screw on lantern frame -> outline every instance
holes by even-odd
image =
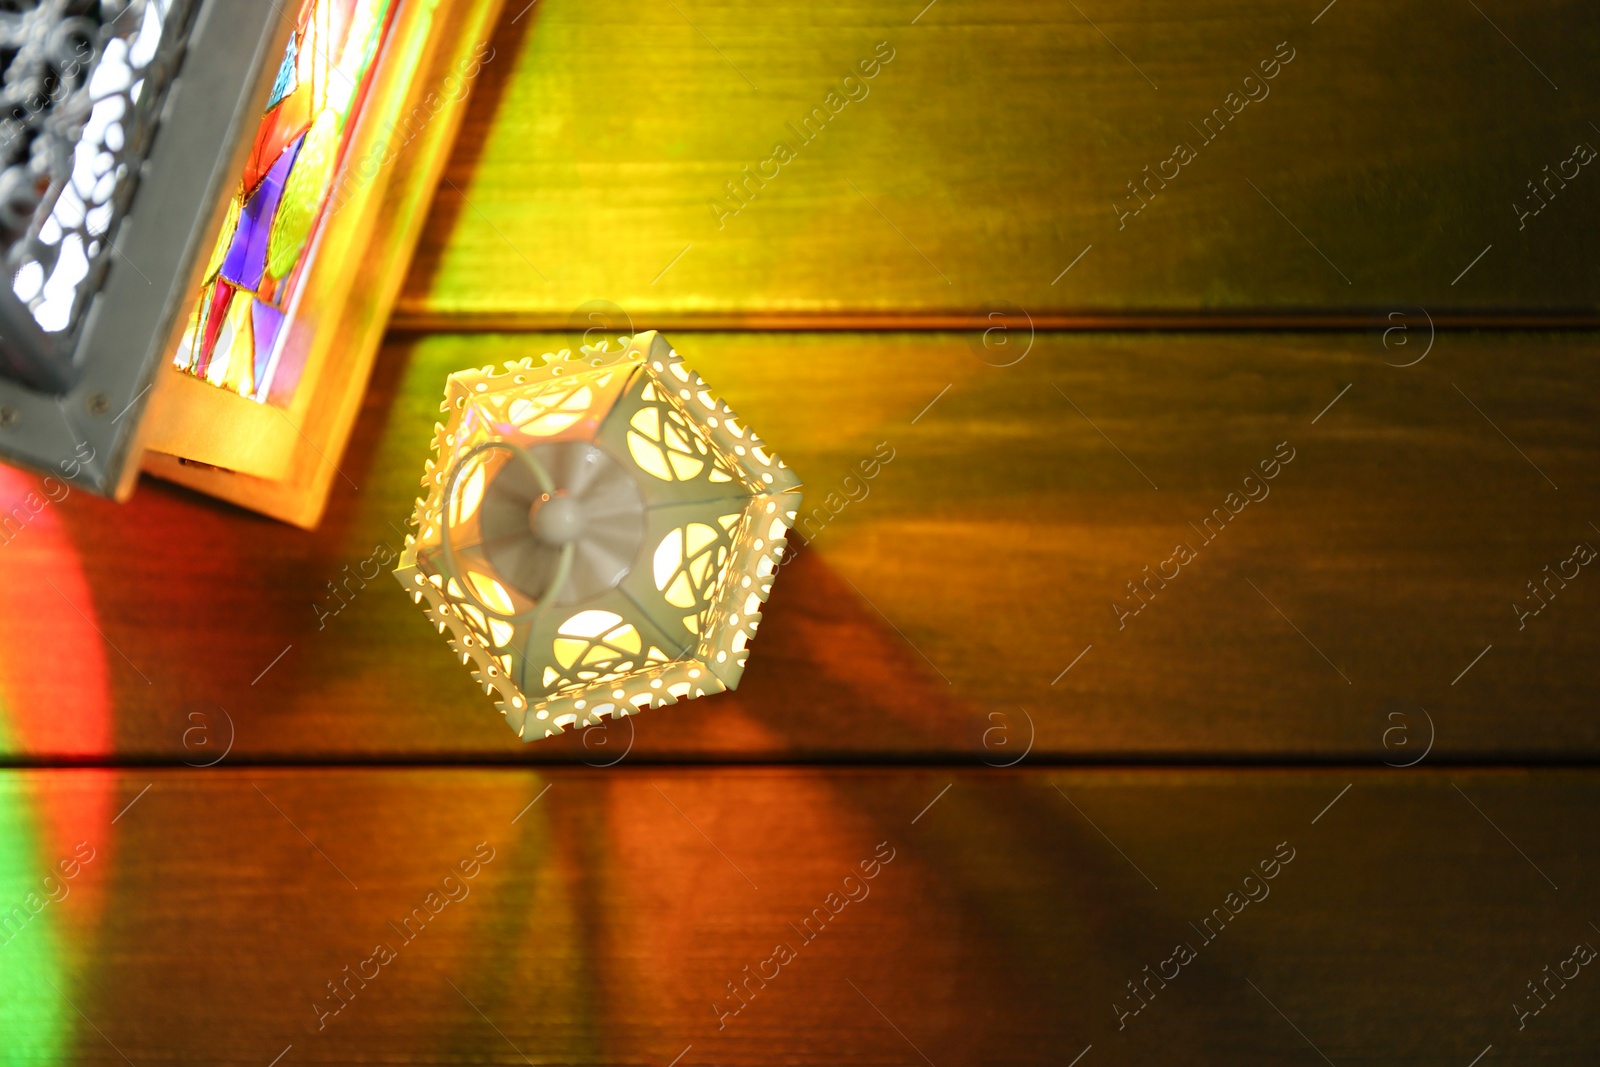
[[[548,612],[567,582],[576,550],[576,543],[571,541],[563,545],[554,578],[534,607],[525,612],[507,615],[484,604],[469,580],[457,564],[451,540],[449,510],[455,500],[459,479],[471,460],[488,450],[502,449],[510,452],[527,466],[544,492],[552,496],[558,491],[548,472],[528,450],[508,441],[488,441],[473,447],[456,462],[446,484],[439,527],[442,569],[446,580],[455,580],[465,599],[487,616],[516,626],[536,620]]]

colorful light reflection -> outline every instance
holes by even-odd
[[[74,1013],[61,994],[70,994],[68,955],[62,949],[62,925],[69,917],[81,949],[99,921],[109,864],[113,774],[105,770],[74,772],[71,787],[51,790],[48,804],[41,804],[35,776],[19,772],[0,784],[0,1065],[61,1063],[69,1053]],[[3,534],[0,538],[0,583],[25,611],[0,612],[0,753],[62,757],[104,756],[111,751],[109,672],[89,584],[61,511],[71,483],[53,478],[40,482],[19,472],[0,467]],[[82,840],[97,854],[64,886],[54,882],[61,899],[42,903],[52,895],[45,880]]]

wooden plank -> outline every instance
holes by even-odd
[[[1600,987],[1573,947],[1599,943],[1581,892],[1600,872],[1589,828],[1600,815],[1600,779],[1592,772],[1278,772],[667,770],[649,772],[227,770],[8,773],[0,777],[0,904],[26,908],[0,953],[0,1041],[10,1052],[75,1063],[328,1063],[747,1063],[796,1062],[1067,1063],[1092,1046],[1080,1064],[1320,1063],[1467,1064],[1491,1045],[1494,1064],[1593,1062]],[[48,884],[61,899],[30,912],[25,899]],[[64,880],[57,862],[92,855]]]
[[[1078,5],[865,3],[737,5],[546,1],[503,23],[397,312],[404,323],[560,328],[591,300],[616,303],[642,327],[869,324],[886,316],[966,317],[995,303],[1021,305],[1046,323],[1160,312],[1276,317],[1387,309],[1398,300],[1448,314],[1594,312],[1599,276],[1590,244],[1600,213],[1585,158],[1600,142],[1585,103],[1600,87],[1588,50],[1595,11],[1572,0],[1525,9],[1502,2],[1441,7],[1415,0],[1375,7],[1231,0],[1200,13],[1172,0]],[[842,83],[880,44],[889,61],[868,81]],[[818,135],[801,128],[817,108],[830,117]]]
[[[563,337],[432,337],[386,348],[322,528],[297,532],[153,481],[121,508],[76,492],[45,506],[0,548],[0,574],[18,611],[0,614],[0,694],[13,725],[0,746],[10,759],[118,756],[204,762],[233,733],[235,758],[610,760],[631,743],[630,759],[1012,758],[1032,738],[1035,758],[1410,761],[1433,740],[1432,759],[1593,759],[1600,749],[1594,672],[1600,580],[1569,560],[1579,541],[1598,545],[1594,335],[1438,334],[1417,322],[1385,339],[1380,335],[1074,335],[981,335],[678,334],[674,344],[803,477],[809,503],[801,547],[780,576],[740,691],[643,715],[612,734],[520,744],[381,563],[400,546],[448,371],[548,351]],[[45,501],[49,486],[9,474],[0,502]],[[1245,477],[1293,450],[1270,483]],[[866,481],[859,465],[880,452],[894,456]],[[1178,573],[1163,588],[1144,567]],[[1197,558],[1171,563],[1178,542]]]

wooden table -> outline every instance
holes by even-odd
[[[1188,5],[732,4],[544,1],[507,7],[321,529],[299,532],[151,480],[123,507],[71,493],[0,546],[0,905],[0,1063],[268,1064],[1281,1063],[1588,1063],[1600,1048],[1597,884],[1599,583],[1577,546],[1600,543],[1596,268],[1600,186],[1573,146],[1598,145],[1592,12],[1577,5]],[[518,743],[415,607],[386,576],[330,594],[382,546],[399,547],[448,372],[571,346],[585,328],[660,329],[806,480],[809,524],[778,582],[741,689],[531,746]],[[882,447],[894,455],[862,492],[844,479]],[[37,484],[0,470],[0,504]],[[779,140],[794,158],[751,182]]]

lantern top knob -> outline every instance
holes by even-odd
[[[562,546],[575,540],[584,532],[585,518],[581,504],[569,496],[544,494],[529,508],[529,526],[533,533],[547,545]]]

